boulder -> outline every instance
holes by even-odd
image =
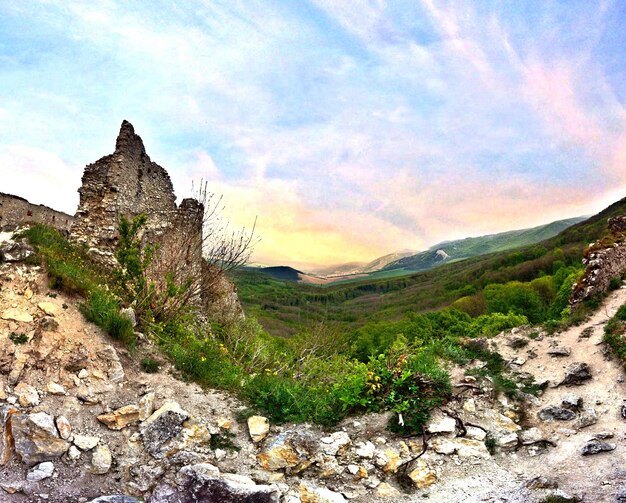
[[[34,254],[34,250],[29,244],[22,240],[18,241],[5,241],[0,244],[0,262],[4,261],[7,262],[22,262]]]
[[[335,456],[342,453],[351,443],[350,437],[347,432],[342,431],[338,431],[331,434],[331,435],[321,438],[321,448],[323,453],[330,456]]]
[[[323,487],[319,487],[310,483],[302,482],[298,487],[301,503],[342,503],[346,501],[344,497],[340,494]]]
[[[11,416],[10,424],[15,446],[15,451],[24,463],[30,466],[47,461],[51,461],[60,457],[69,449],[70,444],[59,437],[52,417],[45,413],[41,412],[32,414],[15,414]]]
[[[76,434],[73,439],[73,444],[77,447],[82,451],[87,451],[92,449],[97,446],[100,440],[99,437],[93,436],[84,435],[80,435]]]
[[[49,462],[44,462],[37,465],[30,470],[27,475],[27,480],[31,482],[38,482],[52,476],[54,471],[54,463],[47,461]]]
[[[99,474],[102,475],[108,473],[111,467],[112,463],[112,456],[110,450],[107,446],[98,446],[93,452],[92,456],[91,465],[90,471],[95,474]]]
[[[244,477],[234,478],[220,478],[218,468],[207,469],[206,464],[183,467],[179,472],[177,479],[177,485],[162,484],[158,486],[146,503],[279,503],[279,494],[275,486],[257,485],[252,481]]]
[[[578,419],[575,424],[576,429],[582,429],[595,424],[598,422],[598,418],[594,408],[587,408],[581,412]]]
[[[560,383],[560,385],[581,385],[586,381],[592,379],[591,367],[587,364],[582,362],[576,362],[568,366],[565,372],[565,375],[563,379]]]
[[[583,399],[577,395],[569,394],[562,398],[561,406],[565,408],[573,411],[577,411],[581,409],[583,405]]]
[[[64,416],[58,416],[55,421],[59,434],[62,439],[67,440],[71,434],[72,430],[71,424],[69,422]]]
[[[274,439],[257,455],[257,459],[262,468],[271,471],[286,469],[291,472],[297,473],[302,471],[309,467],[314,461],[314,457],[318,453],[319,445],[315,437],[305,430],[299,429],[290,429],[280,434]]]
[[[250,436],[255,443],[261,441],[268,435],[270,427],[269,422],[267,418],[262,416],[252,416],[248,418],[247,423]]]
[[[571,352],[571,349],[563,346],[556,346],[552,348],[551,348],[547,351],[548,355],[552,356],[553,357],[565,357],[570,356]]]
[[[400,491],[388,483],[383,481],[376,489],[375,493],[378,498],[398,498],[400,495]]]
[[[110,413],[97,416],[98,421],[106,425],[110,430],[120,430],[130,425],[138,423],[140,420],[140,409],[138,405],[131,404],[122,407]]]
[[[426,425],[426,431],[429,433],[454,433],[456,429],[456,420],[439,410],[434,410],[431,415],[430,419]]]
[[[9,308],[2,312],[0,316],[3,320],[10,320],[25,323],[30,323],[33,321],[33,317],[27,312],[16,308]]]
[[[411,465],[411,471],[407,474],[409,478],[415,486],[421,489],[424,489],[436,483],[437,479],[436,474],[431,470],[426,462],[422,459],[418,459]]]
[[[550,405],[539,411],[538,416],[541,420],[546,421],[552,421],[556,420],[563,421],[568,421],[572,420],[576,418],[576,414],[572,410],[552,405]]]
[[[600,440],[593,439],[583,446],[580,453],[584,456],[593,455],[603,452],[608,452],[614,450],[617,444],[605,442]]]
[[[151,455],[156,458],[164,458],[171,449],[173,441],[180,435],[184,428],[183,423],[189,418],[189,414],[181,408],[177,402],[171,401],[167,401],[164,405],[153,413],[141,426],[144,446]]]
[[[45,302],[40,302],[37,304],[38,308],[42,311],[48,316],[53,316],[57,313],[57,308],[55,304],[51,302],[49,302],[43,301]]]

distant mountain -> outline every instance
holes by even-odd
[[[306,273],[289,266],[277,266],[261,267],[247,266],[241,269],[248,271],[257,272],[268,275],[273,278],[281,281],[298,282],[321,285],[330,282],[324,278],[309,274]]]
[[[310,270],[311,274],[327,278],[332,278],[371,273],[382,269],[388,264],[397,261],[402,258],[415,254],[415,250],[402,250],[402,251],[391,253],[377,258],[369,262],[353,262],[324,267]]]
[[[423,252],[401,258],[384,266],[383,270],[403,269],[413,271],[424,271],[444,263],[511,249],[536,243],[555,236],[565,229],[585,220],[588,217],[578,217],[557,221],[528,229],[517,230],[483,236],[443,242],[435,245]]]

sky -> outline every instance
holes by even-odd
[[[207,180],[210,190],[222,195],[232,228],[251,226],[257,216],[258,242],[252,260],[263,263],[304,265],[364,261],[402,249],[420,250],[444,240],[527,227],[598,211],[626,194],[626,2],[582,0],[474,1],[418,0],[240,0],[134,1],[2,0],[0,12],[0,190],[74,214],[84,165],[112,152],[122,119],[129,120],[143,139],[150,157],[169,171],[179,199],[190,195],[192,181]]]

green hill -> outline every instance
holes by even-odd
[[[287,336],[297,333],[305,325],[314,321],[322,321],[339,325],[345,329],[352,329],[372,321],[399,319],[410,313],[431,311],[447,305],[462,297],[481,291],[487,285],[517,281],[530,281],[543,275],[552,275],[555,264],[580,267],[582,256],[589,243],[599,239],[608,232],[607,219],[612,216],[626,214],[626,199],[622,199],[596,215],[566,228],[555,236],[535,244],[447,263],[429,270],[399,277],[341,283],[324,287],[279,281],[258,273],[242,271],[234,274],[239,294],[246,311],[256,316],[266,329],[272,333]]]
[[[416,271],[427,270],[445,263],[500,251],[504,251],[536,243],[555,236],[565,229],[584,220],[585,216],[557,221],[528,229],[517,230],[489,235],[439,243],[425,251],[398,260],[385,265],[384,270],[401,269]]]

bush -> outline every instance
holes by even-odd
[[[489,313],[512,313],[526,316],[531,323],[537,323],[543,320],[544,316],[544,306],[539,295],[529,284],[513,281],[503,285],[497,284],[488,285],[484,290],[484,294],[487,307]]]
[[[147,357],[142,359],[140,366],[142,370],[146,373],[155,373],[159,372],[160,368],[160,364],[157,360]]]

